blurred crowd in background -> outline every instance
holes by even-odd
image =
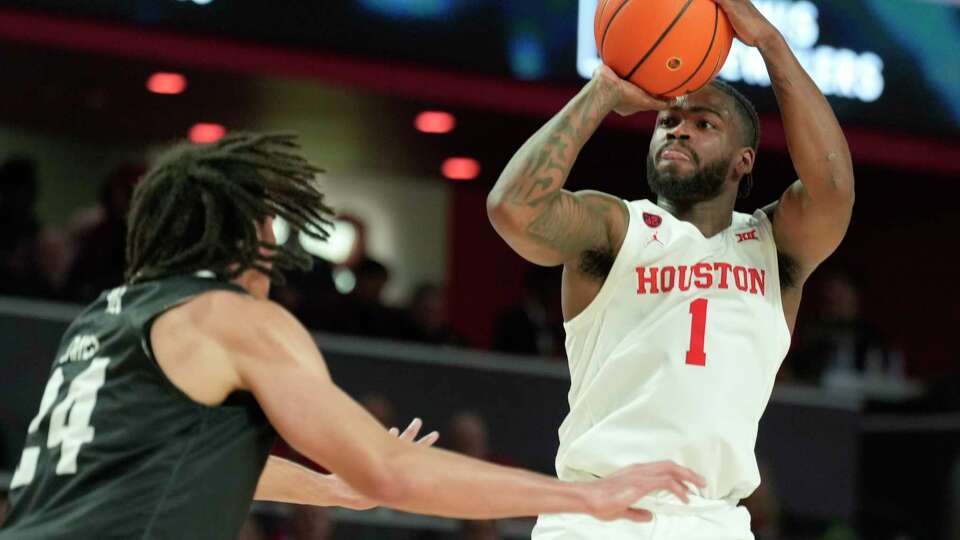
[[[336,266],[316,256],[310,272],[289,274],[286,284],[274,287],[273,298],[295,314],[310,329],[323,332],[488,350],[549,359],[564,360],[563,319],[560,302],[560,270],[530,266],[523,277],[523,294],[514,304],[497,315],[490,343],[469,343],[450,323],[443,285],[423,282],[411,291],[405,304],[388,306],[383,297],[391,278],[391,268],[360,251]],[[135,185],[146,170],[144,163],[123,164],[102,181],[97,205],[77,209],[60,229],[42,223],[35,210],[40,181],[36,163],[28,156],[11,156],[0,164],[0,226],[5,233],[0,239],[0,294],[85,304],[95,299],[102,291],[124,281],[125,219]],[[801,382],[827,385],[851,375],[904,376],[904,355],[882,335],[861,310],[859,288],[851,275],[827,269],[812,292],[818,313],[800,321],[793,349],[781,377]],[[350,273],[349,286],[338,286],[336,276],[344,272]]]
[[[492,344],[469,344],[449,323],[443,286],[424,282],[413,289],[405,305],[393,306],[384,303],[384,291],[392,278],[389,267],[361,252],[338,266],[316,257],[312,271],[289,274],[285,284],[273,288],[273,298],[291,310],[309,329],[342,334],[463,347],[473,346],[522,355],[556,358],[563,357],[562,318],[559,301],[559,274],[553,269],[530,268],[524,279],[524,293],[517,303],[498,316]],[[0,294],[86,304],[95,299],[104,290],[124,281],[125,219],[135,185],[146,169],[143,164],[124,164],[102,181],[97,205],[87,208],[78,208],[61,229],[42,223],[35,211],[40,182],[37,165],[29,156],[13,156],[0,163],[0,225],[6,233],[0,241]],[[351,275],[349,287],[336,286],[334,275],[345,270]]]
[[[0,295],[83,304],[91,302],[104,290],[123,282],[127,215],[134,187],[147,169],[144,164],[124,164],[102,181],[97,205],[77,209],[62,228],[49,227],[37,217],[36,206],[40,185],[35,161],[30,156],[12,156],[0,163],[0,228],[6,232],[0,239]],[[273,289],[273,298],[293,312],[310,329],[332,333],[460,347],[471,345],[448,323],[443,286],[426,282],[416,287],[405,306],[388,306],[382,294],[390,279],[390,268],[362,253],[338,267],[318,257],[310,272],[289,274],[286,283]],[[497,351],[558,360],[563,356],[562,317],[559,310],[559,274],[551,270],[531,268],[524,280],[524,298],[498,316],[493,346]],[[334,527],[327,508],[291,507],[290,515],[250,517],[240,538],[247,540],[320,540],[332,537]],[[476,411],[455,412],[442,434],[444,447],[481,459],[508,465],[521,465],[515,460],[491,449],[486,420]],[[362,403],[387,427],[404,423],[409,419],[397,419],[388,396],[374,394],[361,397]],[[491,521],[463,522],[462,538],[489,540],[501,537]],[[280,441],[274,452],[323,471]],[[334,274],[346,270],[352,275],[350,288],[336,287]],[[6,509],[6,500],[0,497],[0,524]],[[427,532],[417,538],[435,538]]]
[[[563,414],[566,381],[542,375],[562,373],[565,360],[560,269],[524,265],[486,223],[482,199],[510,155],[591,73],[594,0],[533,2],[394,0],[270,4],[204,0],[169,2],[0,0],[0,36],[5,46],[0,122],[0,296],[84,305],[124,280],[125,219],[134,189],[158,143],[198,128],[295,130],[334,180],[329,196],[356,238],[346,255],[315,259],[314,268],[273,286],[271,295],[313,331],[370,340],[370,349],[393,359],[397,341],[434,347],[402,349],[450,364],[401,363],[425,401],[457,393],[446,405],[405,403],[407,387],[375,377],[356,397],[386,427],[403,427],[415,413],[442,434],[438,445],[493,462],[551,472],[523,450],[533,447],[552,458],[558,422],[543,417]],[[859,202],[845,243],[807,283],[792,343],[757,442],[763,482],[746,505],[757,540],[960,540],[960,360],[950,339],[958,321],[957,256],[948,239],[957,199],[960,81],[939,57],[960,42],[960,10],[955,2],[867,0],[770,0],[756,3],[783,27],[835,109],[855,154]],[[508,522],[447,522],[447,528],[384,525],[375,518],[398,515],[382,509],[360,514],[340,509],[256,504],[241,540],[430,540],[523,538]],[[600,130],[582,154],[568,188],[601,190],[632,198],[644,196],[642,151],[653,117]],[[760,56],[736,45],[725,73],[759,109],[764,136],[751,209],[774,200],[795,176]],[[0,423],[0,491],[19,455],[10,426]],[[848,493],[820,467],[835,463],[846,477],[852,508],[823,508]],[[469,161],[475,171],[460,177],[445,170],[449,161]],[[535,379],[564,383],[563,394],[525,386]],[[280,441],[275,452],[323,471]],[[422,368],[450,387],[423,389]],[[50,359],[32,354],[18,329],[9,336],[46,367]],[[781,454],[762,448],[764,433],[779,441]],[[821,505],[795,498],[806,489]],[[0,492],[0,524],[7,507]],[[800,448],[802,438],[823,444]],[[489,404],[507,402],[507,414]],[[446,126],[419,124],[428,117]],[[490,370],[473,368],[489,358]]]
[[[564,361],[563,321],[560,303],[560,270],[530,266],[523,278],[523,296],[496,317],[491,343],[470,343],[450,324],[443,285],[425,282],[415,288],[404,305],[386,305],[383,292],[391,280],[391,268],[361,252],[337,266],[317,257],[312,271],[288,275],[287,283],[273,288],[274,299],[292,311],[309,329],[332,333],[467,348],[479,348],[514,354],[518,362],[525,357]],[[0,275],[0,294],[83,304],[124,280],[125,219],[134,187],[146,170],[146,164],[124,164],[102,181],[96,206],[77,209],[60,229],[43,224],[35,211],[39,187],[38,166],[30,156],[10,156],[0,164]],[[853,380],[903,378],[906,359],[871,322],[859,305],[861,292],[852,276],[828,269],[810,294],[815,296],[816,313],[801,320],[791,354],[780,378],[807,384],[839,388]],[[249,521],[242,536],[246,540],[295,540],[332,538],[334,526],[329,509],[294,506],[282,519],[262,515]],[[442,434],[442,446],[482,459],[509,465],[524,465],[491,447],[488,422],[477,412],[461,411],[454,413]],[[769,480],[746,503],[753,517],[758,539],[779,539],[781,508]],[[393,405],[385,395],[373,394],[361,397],[364,404],[386,427],[401,425],[406,419],[396,418]],[[486,540],[500,538],[497,527],[487,522],[464,522],[461,538]],[[317,468],[281,442],[276,452]],[[336,276],[346,271],[351,275],[349,287],[338,286]],[[828,538],[852,538],[842,524]],[[415,538],[442,538],[425,533]]]

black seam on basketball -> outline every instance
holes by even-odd
[[[673,88],[663,93],[668,94],[684,86],[697,75],[709,56],[716,41],[716,37],[719,23],[719,6],[715,4],[715,21],[713,33],[710,43],[702,59],[697,67],[685,81]]]
[[[715,78],[719,73],[719,72],[723,66],[721,62],[723,55],[718,55],[716,59],[714,67],[711,74],[711,80]]]
[[[609,1],[610,0],[601,0],[598,8],[595,15],[596,19],[595,23],[595,27],[598,26],[600,21]]]
[[[622,78],[629,80],[634,74],[667,36],[682,17],[693,2],[693,0],[688,0],[674,19],[647,52],[627,75]]]
[[[601,30],[597,27],[602,23],[602,18],[606,10],[610,3],[610,0],[601,0],[601,3],[596,14],[598,19],[595,24],[595,32]],[[595,38],[599,42],[597,43],[598,51],[598,55],[602,56],[602,42],[605,38],[606,34],[606,28],[604,28],[601,35]]]
[[[612,24],[622,9],[628,4],[630,0],[625,0],[617,9],[613,14],[608,22],[603,34],[601,41],[600,48],[600,54],[602,58],[606,38],[609,30]]]
[[[711,74],[711,80],[718,76],[720,71],[724,65],[726,59],[726,55],[717,55],[714,67]],[[729,55],[729,49],[727,53]]]

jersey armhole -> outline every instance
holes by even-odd
[[[152,328],[157,319],[171,310],[184,305],[196,299],[204,293],[222,290],[239,294],[245,294],[231,289],[212,289],[199,292],[179,299],[166,306],[139,324],[141,347],[150,365],[162,380],[164,385],[174,394],[198,408],[212,410],[230,406],[231,396],[235,395],[236,391],[219,404],[215,405],[209,405],[196,401],[187,394],[170,379],[157,360],[152,346],[151,335]]]
[[[792,341],[792,334],[790,331],[783,305],[781,285],[779,271],[779,253],[774,235],[772,222],[762,207],[756,211],[752,216],[758,221],[759,227],[763,233],[765,238],[769,238],[769,242],[765,242],[766,257],[769,265],[769,274],[771,278],[768,288],[774,296],[774,303],[780,316],[779,318],[782,323],[782,328],[786,335],[788,343]]]
[[[620,199],[620,203],[625,206],[628,218],[625,235],[619,251],[603,284],[595,297],[583,310],[569,321],[564,322],[564,329],[580,328],[594,318],[596,314],[602,311],[609,301],[615,287],[616,276],[620,275],[625,265],[629,264],[630,255],[624,253],[633,245],[633,239],[638,233],[639,225],[635,223],[638,217],[632,202]]]
[[[163,380],[163,384],[167,389],[180,398],[199,408],[211,408],[209,406],[194,400],[181,389],[176,386],[159,364],[153,350],[151,338],[152,327],[158,318],[173,309],[183,305],[197,298],[202,293],[192,295],[182,298],[171,304],[166,306],[141,323],[137,329],[140,334],[141,348],[145,355],[149,364],[155,371],[158,376]]]

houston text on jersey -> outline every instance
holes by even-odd
[[[674,290],[685,291],[692,289],[728,289],[732,287],[747,293],[757,295],[765,295],[766,270],[741,266],[722,262],[703,262],[690,266],[689,265],[652,267],[637,266],[636,271],[638,285],[637,295],[668,293]]]

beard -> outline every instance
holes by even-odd
[[[650,188],[658,197],[662,197],[677,204],[689,205],[713,199],[721,193],[731,163],[730,159],[719,159],[711,163],[701,166],[697,155],[693,154],[694,162],[699,167],[694,171],[685,175],[678,174],[676,165],[672,165],[660,170],[656,167],[654,155],[650,154],[647,158],[647,181]]]

